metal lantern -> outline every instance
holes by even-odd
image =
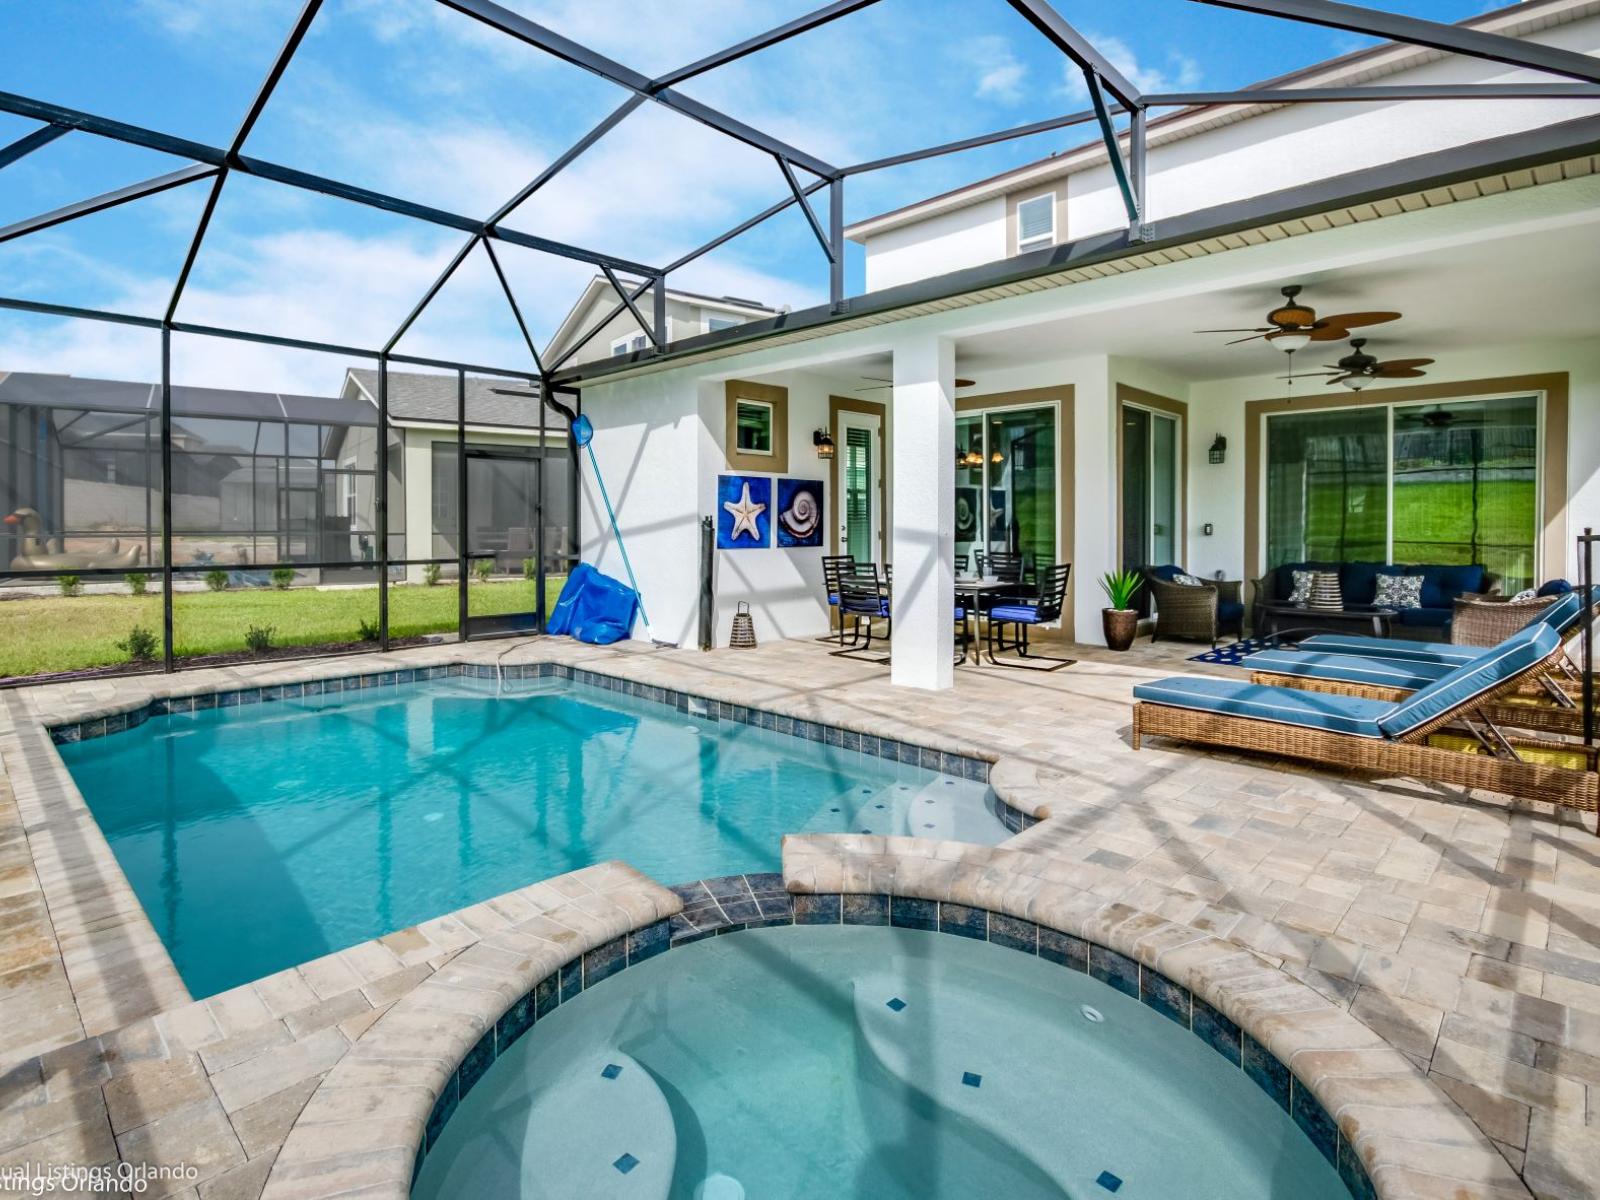
[[[755,648],[757,644],[752,617],[749,610],[749,603],[740,601],[737,605],[736,613],[733,619],[730,640],[730,648]]]

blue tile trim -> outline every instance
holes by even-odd
[[[693,917],[657,921],[588,951],[541,980],[515,1002],[469,1051],[432,1108],[415,1161],[413,1180],[456,1107],[500,1055],[509,1050],[529,1028],[592,985],[668,950],[708,937],[763,925],[863,924],[948,932],[1031,954],[1102,980],[1189,1030],[1237,1067],[1277,1102],[1338,1173],[1353,1200],[1377,1200],[1360,1157],[1316,1098],[1271,1052],[1200,997],[1155,970],[1097,944],[1027,921],[975,907],[879,894],[787,894],[777,872],[699,880],[671,887]],[[1095,1181],[1108,1192],[1115,1192],[1124,1181],[1108,1170]],[[968,1071],[962,1077],[967,1086],[981,1087],[982,1075]],[[638,1163],[626,1154],[615,1165],[624,1173]],[[751,908],[766,914],[756,921],[735,918]],[[897,996],[887,1004],[896,1012],[906,1006]]]
[[[506,679],[559,678],[653,702],[713,721],[732,721],[928,769],[979,782],[988,780],[991,763],[983,758],[932,749],[791,716],[733,704],[558,663],[517,664],[504,668]],[[47,727],[57,745],[86,740],[136,727],[152,716],[177,714],[453,678],[497,678],[495,665],[454,663],[335,677],[329,679],[228,690],[191,696],[159,697],[126,712]],[[1008,827],[1017,832],[1038,820],[1002,804],[998,806]]]

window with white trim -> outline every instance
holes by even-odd
[[[1055,193],[1051,192],[1021,201],[1017,206],[1017,245],[1019,253],[1054,244],[1056,239],[1055,220]]]
[[[648,342],[645,334],[640,334],[615,340],[611,343],[611,353],[613,357],[625,355],[630,352],[643,350]]]
[[[740,319],[736,318],[716,316],[707,316],[707,332],[713,332],[734,327],[743,323]]]

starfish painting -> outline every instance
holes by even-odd
[[[739,502],[725,501],[722,506],[733,518],[733,525],[730,535],[730,540],[737,540],[746,530],[753,541],[761,539],[758,519],[768,506],[764,503],[752,502],[749,482],[743,484],[741,496]]]

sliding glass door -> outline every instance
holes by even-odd
[[[1501,579],[1504,590],[1513,592],[1534,583],[1539,525],[1540,401],[1535,395],[1429,403],[1366,406],[1268,415],[1266,425],[1266,527],[1267,567],[1302,561],[1373,561],[1403,564],[1480,564]]]
[[[1121,521],[1122,567],[1137,570],[1147,566],[1178,565],[1181,548],[1179,543],[1180,431],[1177,416],[1127,403],[1121,405]]]
[[[1033,568],[1052,566],[1058,556],[1058,517],[1057,408],[1054,404],[1012,409],[994,409],[958,414],[956,432],[956,554],[970,556],[975,551],[1021,553]]]

